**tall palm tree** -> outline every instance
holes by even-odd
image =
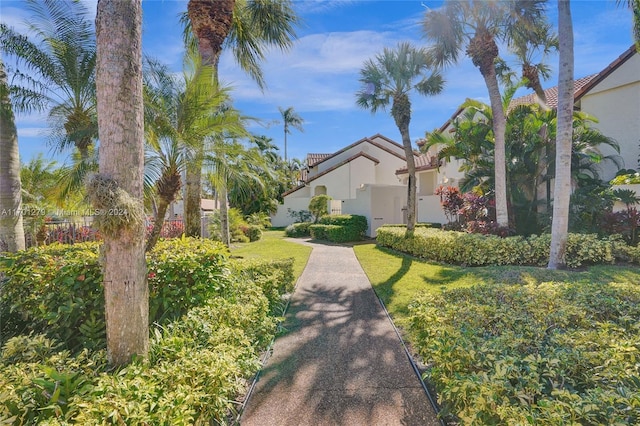
[[[203,65],[196,51],[190,51],[185,55],[184,69],[182,78],[178,78],[166,67],[151,59],[147,60],[147,72],[145,76],[145,118],[148,159],[148,171],[155,176],[155,187],[159,200],[154,228],[147,244],[147,252],[155,245],[161,229],[168,206],[174,201],[182,185],[181,176],[191,162],[200,161],[198,149],[208,136],[226,131],[242,131],[244,126],[239,115],[234,110],[224,107],[229,101],[228,89],[219,87],[215,79],[212,79],[213,67]]]
[[[466,1],[446,0],[442,8],[426,11],[423,23],[423,34],[429,40],[435,43],[429,51],[437,67],[457,63],[463,49],[482,75],[488,90],[493,116],[493,132],[495,140],[495,195],[497,223],[502,226],[509,226],[509,221],[506,184],[505,144],[505,133],[506,123],[496,71],[496,62],[499,56],[498,41],[508,41],[513,38],[514,33],[518,28],[531,27],[537,21],[543,19],[542,8],[543,0],[535,0],[524,2],[507,2],[476,0]]]
[[[70,147],[75,147],[80,151],[82,159],[87,159],[89,155],[89,148],[97,137],[97,128],[95,98],[95,78],[96,52],[94,32],[85,7],[81,2],[66,0],[26,0],[31,19],[28,23],[29,36],[18,33],[4,24],[0,24],[0,49],[16,58],[18,69],[13,73],[16,84],[28,89],[18,93],[17,102],[37,102],[50,111],[48,115],[52,130],[49,141],[56,151],[62,151]],[[20,70],[23,65],[27,70]]]
[[[304,125],[304,119],[297,114],[292,106],[285,109],[281,107],[278,107],[280,113],[282,117],[284,129],[284,157],[285,163],[287,160],[287,135],[291,133],[291,128],[297,129],[299,131],[304,133],[303,123]]]
[[[13,252],[25,249],[25,241],[22,217],[22,197],[20,173],[20,165],[17,130],[15,124],[14,115],[9,95],[9,87],[3,61],[0,57],[0,151],[2,155],[0,159],[0,251],[6,250]]]
[[[571,173],[572,121],[574,102],[574,55],[573,30],[570,6],[570,0],[558,0],[558,27],[560,36],[559,53],[558,100],[558,113],[556,143],[556,163],[552,227],[552,236],[548,269],[556,269],[564,267],[566,247],[568,235],[569,209],[571,190]]]
[[[95,208],[104,210],[104,214],[97,217],[104,240],[103,249],[104,263],[103,267],[108,361],[115,366],[129,363],[134,356],[147,357],[149,343],[149,298],[145,257],[143,211],[144,119],[142,65],[142,0],[100,0],[97,5],[96,26],[97,51],[96,78],[98,122],[100,133],[100,153],[99,174],[95,175],[89,183],[92,190],[88,191]]]
[[[260,172],[265,164],[264,158],[256,148],[247,149],[240,143],[232,138],[227,140],[219,135],[210,140],[211,145],[205,160],[205,167],[208,171],[208,176],[212,185],[215,189],[220,206],[221,237],[224,244],[228,246],[230,242],[230,238],[228,214],[229,189],[233,187],[237,194],[251,194],[251,188],[264,187],[263,181]]]
[[[260,64],[269,49],[275,47],[285,51],[290,48],[295,37],[294,27],[299,20],[294,11],[290,0],[190,0],[187,7],[187,19],[182,19],[185,24],[185,43],[188,45],[195,41],[203,62],[214,67],[216,79],[219,59],[223,49],[231,49],[236,62],[256,81],[261,88],[265,86]],[[187,170],[185,205],[186,233],[192,235],[200,235],[200,199],[202,172],[202,162],[193,162]]]
[[[357,103],[361,108],[368,109],[373,113],[384,109],[391,103],[391,114],[400,132],[404,148],[408,171],[407,224],[407,232],[413,231],[416,220],[416,183],[414,153],[409,132],[409,126],[411,118],[411,108],[410,93],[414,91],[425,96],[436,95],[442,91],[444,84],[442,76],[437,72],[430,72],[431,64],[426,49],[419,49],[406,42],[402,42],[394,49],[385,48],[382,53],[376,56],[374,60],[370,59],[366,61],[360,72],[360,81],[362,88],[357,93]]]

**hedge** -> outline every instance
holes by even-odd
[[[226,423],[239,395],[246,390],[247,380],[257,371],[259,354],[276,333],[276,315],[282,312],[282,295],[293,288],[292,261],[229,261],[227,248],[216,242],[184,238],[160,243],[149,257],[150,306],[158,306],[155,317],[161,320],[151,326],[149,361],[136,361],[124,368],[113,371],[108,369],[102,336],[98,333],[90,339],[86,336],[88,320],[94,321],[95,328],[104,330],[103,297],[95,244],[38,248],[10,255],[1,261],[1,270],[6,276],[0,291],[0,306],[2,317],[2,347],[0,357],[0,418],[11,424],[174,424],[181,425]]]
[[[380,227],[377,231],[377,244],[433,261],[470,266],[493,265],[534,265],[543,266],[548,263],[551,238],[550,234],[525,238],[518,236],[504,238],[492,235],[484,235],[424,228],[416,229],[410,236],[405,229],[393,227]],[[573,268],[591,264],[613,263],[616,259],[624,261],[636,262],[640,259],[638,249],[626,246],[619,238],[599,239],[596,235],[586,234],[569,234],[567,244],[566,265]]]
[[[312,222],[302,222],[298,223],[294,223],[289,225],[285,228],[285,235],[292,238],[305,237],[309,237],[310,235],[309,227],[312,225]]]
[[[429,366],[425,376],[436,389],[444,415],[453,415],[455,424],[525,424],[548,425],[573,424],[640,424],[640,376],[638,368],[640,333],[640,289],[637,283],[551,283],[515,285],[494,284],[424,294],[410,305],[409,332],[413,346]]]
[[[357,241],[362,239],[368,227],[366,217],[358,215],[331,215],[320,218],[320,224],[314,224],[309,227],[311,237],[318,240],[326,240],[334,242],[340,242]]]

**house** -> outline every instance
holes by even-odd
[[[404,222],[407,187],[398,180],[395,171],[406,166],[406,158],[402,145],[380,134],[376,134],[359,140],[332,154],[309,154],[307,158],[307,168],[302,175],[301,184],[283,194],[285,199],[272,219],[273,226],[286,226],[294,222],[291,212],[306,210],[312,197],[316,195],[325,194],[331,197],[331,212],[335,214],[356,214],[365,216],[369,225],[366,235],[374,237],[378,227],[384,224]],[[413,153],[417,162],[421,156],[417,153]]]
[[[619,155],[624,162],[623,168],[640,169],[640,56],[633,45],[599,73],[576,79],[574,83],[574,108],[594,117],[599,121],[592,126],[617,141],[620,147]],[[442,163],[439,168],[432,167],[431,163],[438,153],[438,147],[433,146],[416,163],[424,166],[417,166],[418,197],[417,208],[417,222],[447,222],[438,197],[433,193],[439,185],[457,186],[464,175],[459,171],[464,159],[459,159]],[[616,166],[610,162],[603,162],[600,166],[600,177],[606,181],[612,179],[618,170]],[[558,93],[557,86],[545,90],[548,105],[552,108],[557,108]],[[460,108],[437,130],[444,133],[452,130],[452,123],[464,112]],[[512,100],[511,105],[538,103],[534,93]],[[395,173],[406,182],[407,176],[406,166]],[[602,155],[613,155],[618,154],[611,148],[603,146]]]

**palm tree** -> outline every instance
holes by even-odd
[[[144,125],[142,62],[142,9],[141,0],[101,0],[97,6],[96,27],[97,49],[96,78],[98,123],[100,131],[100,172],[91,179],[88,193],[95,208],[105,212],[95,218],[104,239],[102,253],[104,257],[103,267],[108,361],[115,366],[129,363],[134,356],[147,357],[149,343],[149,298],[145,257],[143,209]]]
[[[289,49],[295,36],[294,27],[298,22],[298,18],[293,10],[291,0],[190,0],[187,7],[187,19],[183,19],[185,26],[185,44],[189,45],[193,43],[192,35],[195,35],[197,47],[204,64],[213,66],[215,71],[214,76],[217,80],[218,61],[223,48],[231,49],[236,62],[263,88],[265,84],[259,63],[265,59],[267,50],[274,47],[284,50]],[[202,166],[201,162],[193,162],[187,170],[185,205],[185,229],[188,235],[200,235],[200,201]]]
[[[373,113],[385,108],[391,103],[391,114],[401,134],[408,169],[407,228],[408,233],[414,230],[416,219],[416,185],[414,153],[411,142],[409,131],[409,126],[411,118],[411,104],[409,94],[414,90],[419,94],[427,96],[438,94],[443,90],[444,80],[438,72],[428,73],[431,67],[426,49],[419,49],[406,42],[402,42],[394,49],[385,48],[382,53],[376,56],[375,60],[367,60],[360,72],[360,80],[362,87],[356,94],[358,106],[369,110]]]
[[[264,188],[264,184],[260,172],[265,164],[264,158],[256,148],[245,149],[243,145],[234,139],[228,140],[220,136],[212,137],[209,153],[205,158],[205,166],[208,170],[209,179],[216,192],[220,207],[221,237],[224,244],[228,246],[230,242],[228,211],[228,197],[229,189],[233,187],[237,194],[251,195],[251,189],[257,186]]]
[[[570,6],[570,0],[558,0],[558,27],[560,36],[559,53],[558,102],[558,111],[556,145],[556,163],[552,227],[552,236],[548,269],[556,269],[564,267],[566,247],[568,235],[569,209],[571,190],[571,171],[572,121],[574,102],[574,64],[573,41],[573,30]]]
[[[502,226],[509,226],[506,183],[505,144],[506,120],[496,73],[496,62],[499,56],[498,41],[508,41],[512,39],[516,30],[525,27],[529,28],[542,19],[542,5],[545,0],[535,0],[524,2],[490,2],[478,0],[466,1],[446,0],[442,8],[426,12],[423,23],[423,33],[426,38],[436,43],[429,51],[437,67],[457,63],[463,48],[483,77],[488,90],[493,116],[493,132],[495,140],[495,195],[497,223]]]
[[[58,183],[58,174],[59,170],[56,166],[56,161],[52,160],[46,160],[41,153],[35,158],[31,159],[28,163],[22,166],[20,174],[22,185],[22,190],[23,200],[28,203],[40,206],[46,205],[52,207],[55,203],[53,195]]]
[[[635,42],[637,50],[640,51],[640,0],[616,0],[617,5],[626,5],[632,11],[633,15],[633,35]]]
[[[151,59],[147,60],[147,72],[145,76],[145,95],[146,111],[145,123],[147,128],[148,158],[151,162],[148,168],[157,178],[155,186],[159,201],[155,224],[147,245],[147,250],[151,249],[155,244],[159,235],[167,208],[175,199],[182,184],[180,175],[187,170],[189,165],[195,163],[202,164],[203,154],[200,150],[206,137],[225,131],[240,131],[244,128],[238,114],[223,107],[229,102],[228,89],[220,88],[213,77],[213,67],[203,65],[196,51],[188,51],[185,57],[184,71],[181,79],[176,78],[166,67]],[[199,229],[199,207],[197,224]]]
[[[304,132],[304,128],[302,126],[304,123],[304,119],[302,118],[295,112],[293,107],[289,107],[285,109],[278,107],[278,108],[283,120],[284,130],[284,157],[285,163],[287,160],[287,135],[291,133],[291,127],[300,131],[300,132]]]
[[[15,124],[14,115],[9,95],[9,88],[3,61],[0,57],[0,151],[2,155],[0,161],[0,251],[6,250],[13,252],[25,249],[25,241],[22,217],[22,196],[20,174],[20,166],[17,131]]]
[[[96,55],[94,32],[85,7],[81,2],[66,0],[27,0],[27,5],[31,13],[32,21],[28,22],[28,27],[34,39],[18,33],[4,24],[0,24],[0,49],[16,58],[18,67],[25,66],[27,73],[17,68],[14,73],[14,78],[25,90],[16,93],[16,101],[23,104],[36,102],[49,109],[49,120],[52,127],[50,142],[56,151],[62,151],[69,147],[76,147],[84,160],[89,157],[89,148],[97,137],[97,129],[95,99],[95,77]]]

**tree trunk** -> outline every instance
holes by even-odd
[[[509,219],[507,197],[506,170],[506,157],[505,138],[506,120],[495,70],[495,67],[487,67],[487,71],[482,73],[488,90],[493,117],[493,128],[495,144],[494,152],[495,194],[496,220],[499,226],[509,227]]]
[[[152,231],[147,241],[145,251],[147,252],[151,251],[158,241],[162,230],[169,204],[167,201],[162,198],[160,198],[157,209]]]
[[[235,5],[235,0],[189,0],[187,7],[188,16],[191,22],[193,32],[198,40],[199,53],[205,65],[211,65],[217,67],[223,44],[229,33],[233,22],[233,12]]]
[[[555,179],[553,209],[552,236],[548,269],[557,269],[565,266],[565,256],[568,233],[568,224],[571,187],[571,161],[574,96],[574,64],[572,19],[569,0],[558,0],[559,58],[558,105],[556,141]]]
[[[186,172],[185,186],[184,209],[185,235],[192,237],[201,237],[201,198],[202,176],[202,160],[194,160],[187,165]]]
[[[225,184],[220,190],[220,211],[221,237],[222,241],[226,246],[230,246],[230,239],[229,218],[227,202],[228,198],[228,191]]]
[[[0,151],[1,155],[0,160],[0,252],[6,250],[12,252],[25,249],[25,240],[22,213],[22,193],[20,175],[20,166],[17,131],[9,96],[9,89],[4,64],[0,58]]]
[[[142,206],[143,184],[144,146],[141,37],[142,33],[142,13],[141,0],[98,0],[96,21],[97,53],[96,79],[98,122],[100,138],[99,164],[100,174],[115,180],[117,187],[129,194],[133,202]],[[147,357],[149,342],[148,313],[148,290],[144,246],[144,226],[134,226],[123,228],[120,232],[104,235],[103,253],[104,259],[104,286],[108,360],[113,365],[127,364],[135,356]],[[121,214],[117,210],[106,214]]]

